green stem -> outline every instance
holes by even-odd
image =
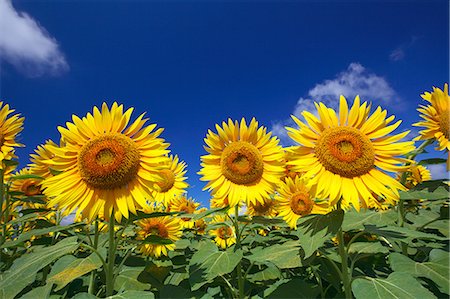
[[[113,295],[114,287],[114,274],[115,252],[115,235],[114,226],[115,222],[114,217],[114,210],[113,208],[109,221],[109,236],[108,259],[108,264],[106,276],[106,297],[111,296]]]
[[[5,211],[3,210],[4,194],[4,171],[2,168],[0,171],[0,217],[0,221],[2,224],[3,229],[2,234],[0,241],[0,245],[1,245],[5,242],[6,238],[6,234],[5,233],[6,229],[6,225],[7,219],[4,219],[4,212],[6,212],[6,209]],[[2,162],[0,161],[0,163],[4,163]],[[8,209],[8,207],[5,208]]]
[[[6,240],[7,228],[7,222],[9,222],[10,203],[10,201],[9,203],[10,198],[8,193],[4,194],[6,195],[1,194],[2,199],[4,196],[5,198],[5,208],[3,224],[3,240],[2,245],[5,240]],[[0,186],[0,187],[3,191],[4,186]]]
[[[88,291],[89,294],[94,294],[95,290],[95,278],[96,270],[95,270],[91,272],[90,277]],[[93,248],[97,250],[98,242],[98,219],[96,219],[94,223],[94,235]]]
[[[339,244],[338,248],[341,259],[341,268],[343,287],[344,285],[345,298],[350,299],[352,298],[351,283],[351,278],[349,273],[348,264],[348,256],[346,248],[345,248],[343,231],[341,226],[337,232],[337,236]]]
[[[234,223],[236,236],[236,244],[235,249],[237,250],[241,248],[241,233],[239,229],[239,225],[238,216],[239,208],[237,204],[235,207]],[[242,261],[240,260],[238,264],[236,269],[237,273],[238,284],[239,298],[244,298],[244,282],[242,274]]]

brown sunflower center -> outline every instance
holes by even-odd
[[[163,238],[167,238],[169,235],[169,233],[167,227],[162,223],[157,220],[150,220],[146,225],[144,228],[144,230],[146,233],[146,237],[150,236],[151,235],[156,235]]]
[[[162,178],[162,180],[158,182],[157,183],[157,184],[160,188],[160,192],[166,192],[170,190],[173,186],[175,182],[175,176],[172,170],[168,169],[164,169],[159,172],[159,173]]]
[[[260,202],[256,202],[256,203],[252,205],[254,210],[256,214],[257,215],[262,216],[268,213],[270,209],[272,206],[272,202],[264,202],[262,205]]]
[[[184,212],[188,214],[192,214],[194,213],[196,208],[194,204],[190,202],[186,202],[181,204],[177,210],[181,212]],[[180,218],[184,221],[189,221],[192,219],[187,217],[185,217]]]
[[[82,148],[78,157],[78,165],[82,179],[89,185],[95,188],[104,189],[110,189],[119,188],[127,184],[136,176],[140,162],[140,155],[136,145],[129,137],[119,134],[110,134],[98,137],[87,142]]]
[[[349,178],[359,176],[367,173],[374,167],[375,153],[372,145],[370,139],[354,128],[350,127],[335,127],[326,129],[319,138],[315,150],[316,155],[323,166],[330,172]]]
[[[233,237],[233,230],[228,226],[223,226],[218,229],[218,235],[220,238],[225,240],[230,238]]]
[[[450,135],[450,122],[449,111],[447,110],[443,110],[445,111],[442,111],[439,121],[439,125],[442,133],[443,133],[446,139],[449,139]]]
[[[311,213],[314,204],[310,197],[308,193],[300,191],[301,192],[294,193],[291,198],[290,205],[291,210],[296,214],[302,216],[308,215]]]
[[[40,187],[35,181],[31,180],[27,180],[22,184],[21,191],[27,196],[32,196],[41,194],[41,190]]]
[[[259,182],[262,177],[264,167],[262,155],[254,145],[244,141],[237,141],[229,144],[223,151],[221,157],[221,167],[223,175],[232,182],[239,185],[253,185]]]

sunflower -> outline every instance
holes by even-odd
[[[33,163],[27,164],[33,174],[38,175],[46,179],[47,178],[53,177],[52,169],[50,167],[52,159],[55,155],[52,149],[57,149],[60,147],[51,140],[47,140],[44,145],[39,145],[34,151],[34,153],[30,154],[30,161]]]
[[[16,157],[14,153],[14,147],[23,147],[23,145],[19,143],[15,140],[18,135],[23,129],[24,117],[20,117],[20,114],[9,115],[16,110],[10,109],[10,105],[0,102],[0,161],[6,160],[10,160]],[[0,169],[3,169],[4,167],[3,163],[0,163]]]
[[[212,195],[217,198],[223,198],[227,197],[231,207],[238,205],[241,201],[250,202],[258,201],[263,203],[265,198],[275,190],[276,185],[284,173],[284,154],[282,148],[278,145],[279,141],[276,137],[271,137],[271,133],[267,133],[266,127],[258,127],[258,122],[253,118],[248,127],[243,117],[240,123],[229,119],[227,123],[223,122],[222,127],[216,125],[218,135],[209,130],[205,141],[207,145],[206,150],[209,154],[201,157],[202,161],[202,168],[198,174],[202,175],[201,180],[209,181],[203,190],[212,190]]]
[[[331,210],[326,202],[316,203],[315,196],[315,191],[308,186],[306,177],[294,177],[294,179],[286,178],[285,182],[280,183],[278,193],[274,196],[277,203],[276,208],[278,212],[278,216],[282,217],[291,228],[296,229],[297,227],[297,221],[300,217],[312,214],[326,214]]]
[[[211,224],[217,224],[216,228],[209,230],[209,234],[213,236],[216,244],[220,247],[224,249],[236,243],[236,236],[235,232],[234,227],[227,223],[227,218],[222,215],[216,215],[211,222]]]
[[[250,216],[258,216],[275,217],[277,214],[277,210],[275,209],[276,203],[276,201],[269,197],[265,198],[263,203],[258,202],[252,203],[254,202],[249,202],[247,205],[247,209],[245,213],[246,214]]]
[[[165,216],[160,217],[146,218],[138,221],[137,240],[144,240],[150,236],[155,236],[172,241],[174,243],[168,244],[157,244],[145,243],[139,246],[139,251],[146,256],[160,257],[162,255],[167,256],[169,251],[175,250],[175,242],[180,239],[182,232],[182,227],[179,219],[175,217]],[[150,207],[148,207],[143,210],[147,213],[162,211],[161,209]]]
[[[425,106],[420,104],[418,111],[422,114],[420,115],[424,120],[412,125],[416,126],[425,127],[426,129],[419,132],[420,135],[415,140],[429,140],[436,139],[438,143],[437,150],[443,151],[444,150],[448,152],[450,158],[450,144],[449,138],[450,126],[450,98],[448,90],[448,84],[444,84],[444,90],[433,87],[433,93],[426,92],[420,96],[432,105]],[[447,159],[447,170],[449,167],[450,159]]]
[[[317,197],[322,198],[329,198],[333,206],[342,198],[341,206],[349,206],[350,202],[358,211],[361,205],[368,208],[368,202],[374,199],[372,193],[384,199],[390,204],[395,204],[399,197],[398,190],[405,190],[404,186],[383,171],[397,172],[406,170],[406,166],[397,165],[411,161],[397,156],[406,154],[414,150],[413,141],[397,142],[407,135],[409,131],[391,136],[386,136],[400,125],[401,121],[391,124],[395,116],[386,117],[388,112],[380,107],[370,116],[370,106],[365,101],[361,106],[359,96],[355,98],[353,105],[349,112],[346,99],[342,95],[340,101],[339,118],[333,109],[327,107],[322,103],[315,103],[320,120],[307,111],[302,112],[307,124],[292,116],[299,128],[287,128],[289,136],[301,146],[291,148],[293,159],[290,163],[295,171],[304,171],[306,177],[311,177],[311,184],[317,185]]]
[[[205,219],[205,217],[204,217],[194,221],[194,227],[195,233],[202,235],[204,234],[207,226],[207,222]],[[195,214],[199,214],[207,211],[208,209],[204,207],[199,209],[195,212]]]
[[[428,181],[432,179],[430,170],[425,167],[421,165],[415,164],[411,164],[408,169],[406,176],[405,186],[409,189],[410,189],[419,184],[425,181]],[[397,178],[398,180],[401,176],[401,173]]]
[[[186,171],[186,166],[185,162],[179,160],[178,156],[174,156],[170,155],[168,161],[162,165],[163,168],[159,172],[160,177],[161,175],[162,180],[158,181],[155,187],[156,190],[152,193],[155,200],[159,202],[168,203],[176,197],[178,197],[184,193],[185,193],[185,189],[189,186],[185,181],[188,177],[185,177]]]
[[[145,126],[148,119],[143,119],[145,113],[140,115],[130,126],[129,123],[133,108],[123,111],[123,106],[114,102],[110,110],[104,102],[101,111],[96,107],[82,119],[73,115],[73,123],[67,122],[67,128],[59,127],[63,147],[50,147],[54,154],[50,167],[61,173],[45,180],[42,185],[51,205],[57,205],[59,209],[66,209],[69,213],[78,208],[77,213],[82,213],[90,222],[101,213],[108,219],[114,210],[115,219],[120,222],[123,216],[128,218],[130,211],[136,215],[136,207],[147,207],[147,201],[152,199],[153,186],[161,178],[157,175],[162,163],[167,162],[168,144],[158,136],[163,132],[161,128],[155,131],[155,124]]]
[[[40,187],[42,179],[30,178],[25,179],[13,179],[10,187],[10,191],[20,192],[20,195],[15,196],[19,198],[23,201],[22,207],[26,208],[41,208],[45,207],[45,203],[46,200],[42,193],[41,187]],[[30,168],[24,168],[13,175],[24,175],[33,174]],[[30,197],[44,201],[44,202],[40,203],[36,203],[29,201]]]
[[[193,199],[189,199],[184,196],[180,196],[180,197],[173,199],[170,203],[169,212],[184,212],[188,214],[194,214],[199,206],[200,204],[195,202]],[[190,218],[186,217],[181,217],[181,224],[183,228],[193,228],[194,226],[194,222],[195,221]]]

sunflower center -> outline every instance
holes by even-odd
[[[336,127],[326,129],[319,138],[315,150],[316,155],[325,169],[333,173],[338,174],[344,177],[351,178],[365,174],[374,168],[375,154],[373,147],[369,138],[356,129],[351,127]]]
[[[291,198],[290,205],[291,210],[296,214],[302,216],[309,215],[311,212],[313,208],[314,203],[313,202],[310,198],[309,194],[305,192],[298,192],[294,194],[293,194]]]
[[[229,144],[223,151],[221,157],[221,167],[223,175],[232,182],[239,185],[253,185],[259,182],[262,176],[264,167],[262,155],[254,145],[244,141],[237,141]]]
[[[170,190],[173,186],[175,182],[175,176],[172,170],[168,169],[164,169],[159,172],[159,173],[162,178],[162,181],[157,182],[157,184],[160,188],[160,192],[166,192]]]
[[[150,221],[145,228],[146,236],[152,235],[156,235],[163,238],[167,238],[169,235],[168,231],[165,225],[164,224],[157,221]]]
[[[261,202],[255,202],[257,203],[253,205],[253,209],[254,209],[257,215],[261,215],[261,216],[267,213],[270,209],[272,205],[272,203],[270,202],[266,202],[263,204],[259,203]]]
[[[78,164],[81,176],[86,183],[92,187],[102,189],[110,189],[119,188],[127,184],[136,176],[140,162],[140,155],[136,145],[129,137],[119,134],[108,134],[91,140],[84,145],[81,150],[78,157]]]
[[[23,183],[21,189],[23,193],[27,196],[32,196],[41,194],[41,190],[39,185],[35,184],[37,183],[33,181],[27,181]]]
[[[450,135],[450,124],[449,111],[447,110],[443,110],[445,111],[442,111],[439,123],[440,128],[446,139],[449,139]]]
[[[218,229],[218,235],[220,238],[225,240],[231,238],[233,236],[233,232],[231,228],[228,226],[223,226]]]

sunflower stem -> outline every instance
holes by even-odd
[[[113,295],[114,287],[114,275],[115,253],[115,233],[114,226],[115,222],[114,217],[114,210],[113,208],[109,221],[109,236],[108,259],[108,263],[106,279],[106,297],[111,296]]]
[[[88,291],[89,294],[94,294],[95,290],[95,278],[96,270],[93,270],[90,275],[90,277]],[[98,242],[98,234],[99,236],[98,229],[98,219],[96,219],[94,223],[94,238],[93,245],[92,243],[93,248],[97,250]]]
[[[234,223],[236,236],[236,244],[235,249],[238,250],[241,248],[241,234],[239,229],[239,225],[238,216],[239,208],[237,204],[235,207]],[[238,264],[236,269],[237,273],[238,284],[239,298],[244,298],[244,282],[242,274],[242,261],[240,260]]]
[[[348,264],[348,255],[344,242],[344,235],[342,229],[342,227],[340,227],[337,233],[339,254],[340,254],[341,260],[341,267],[342,281],[344,288],[345,298],[350,299],[352,298],[351,281],[351,274],[349,273]]]
[[[4,194],[4,170],[2,169],[0,169],[0,214],[0,222],[2,222],[2,229],[3,227],[0,243],[1,246],[5,241],[6,237],[5,230],[6,232],[6,219],[4,219],[4,212],[6,212],[6,209],[5,211],[3,210]]]

